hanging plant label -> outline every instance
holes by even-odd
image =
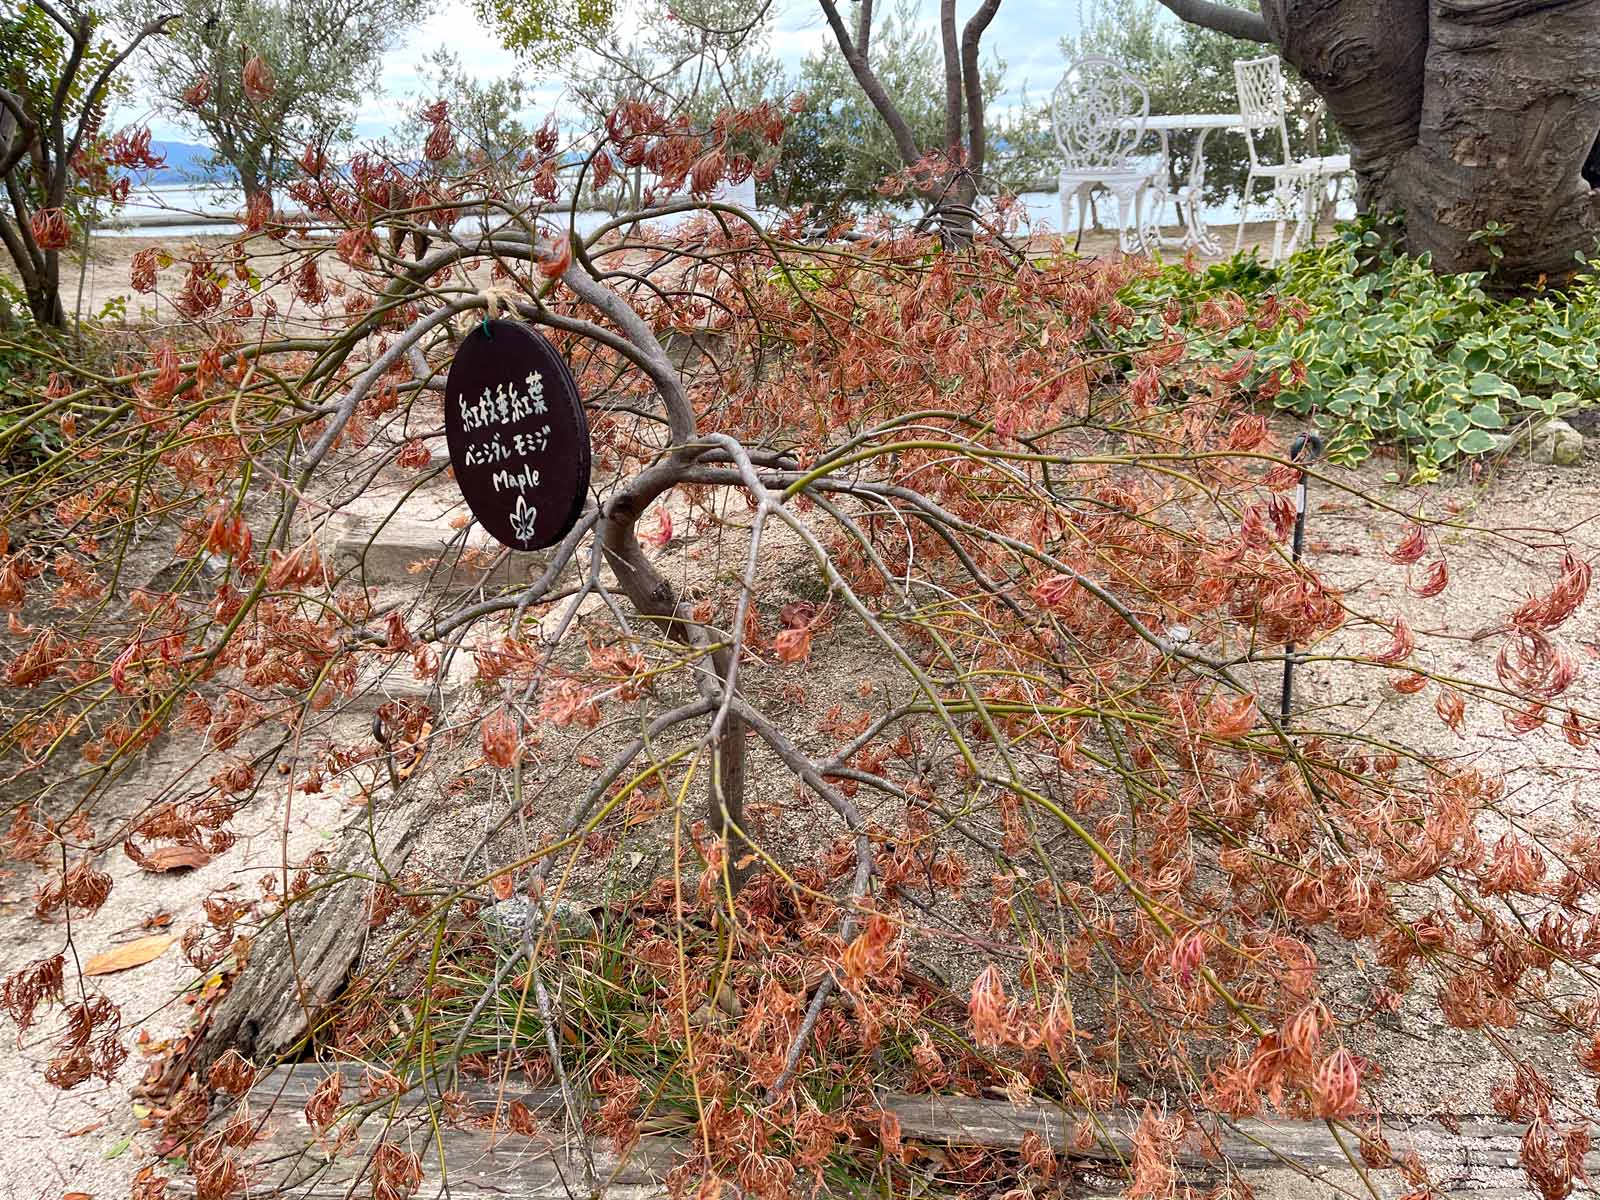
[[[445,414],[446,436],[455,479],[473,515],[497,541],[515,550],[528,551],[556,545],[572,529],[582,511],[590,477],[590,448],[587,421],[571,371],[553,345],[536,331],[519,322],[496,320],[476,324],[458,349],[447,376]]]

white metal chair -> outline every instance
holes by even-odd
[[[1234,61],[1234,71],[1249,158],[1249,170],[1243,196],[1235,252],[1241,249],[1256,179],[1272,180],[1275,227],[1271,261],[1275,265],[1285,253],[1292,254],[1302,238],[1312,234],[1327,198],[1327,182],[1350,171],[1351,161],[1348,155],[1294,158],[1287,131],[1285,85],[1279,57],[1274,55],[1256,59]],[[1270,143],[1270,134],[1276,132],[1279,152],[1267,158],[1258,142]],[[1294,227],[1287,248],[1283,243],[1285,224],[1293,219]]]
[[[1155,183],[1155,172],[1131,156],[1143,139],[1149,114],[1148,92],[1140,81],[1111,60],[1088,56],[1072,63],[1053,93],[1051,113],[1054,135],[1064,159],[1059,178],[1063,237],[1071,225],[1070,205],[1078,207],[1077,232],[1080,239],[1089,221],[1089,201],[1097,188],[1106,190],[1116,199],[1119,244],[1126,253],[1144,248],[1142,201],[1145,191]]]

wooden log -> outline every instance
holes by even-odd
[[[182,1065],[201,1072],[231,1047],[255,1063],[274,1064],[298,1051],[347,982],[365,943],[370,878],[399,874],[436,795],[430,776],[421,773],[409,783],[400,803],[375,815],[372,825],[360,819],[345,829],[331,868],[332,883],[287,906],[256,934],[246,963],[191,1044]]]
[[[657,1196],[683,1145],[676,1139],[644,1136],[626,1154],[618,1155],[609,1144],[591,1140],[586,1145],[561,1136],[565,1124],[559,1092],[514,1084],[502,1089],[492,1082],[464,1080],[462,1090],[473,1116],[486,1117],[519,1099],[531,1109],[542,1130],[536,1136],[435,1122],[431,1109],[438,1107],[437,1089],[412,1088],[392,1103],[364,1103],[359,1099],[363,1067],[298,1063],[267,1072],[251,1090],[247,1107],[263,1136],[238,1155],[251,1181],[250,1196],[332,1200],[373,1194],[369,1166],[373,1150],[383,1141],[397,1143],[418,1156],[423,1174],[419,1195],[462,1194],[490,1194],[521,1200],[587,1195],[586,1170],[592,1163],[595,1184],[612,1197]],[[307,1123],[303,1109],[313,1093],[332,1072],[340,1075],[344,1102],[340,1121],[321,1138]],[[176,1194],[194,1194],[194,1178],[186,1175],[172,1180]],[[236,1110],[217,1111],[213,1123],[224,1124]]]
[[[427,1114],[431,1103],[421,1088],[412,1088],[394,1107],[397,1119],[368,1115],[352,1151],[331,1160],[304,1121],[303,1105],[332,1070],[341,1074],[347,1104],[354,1104],[363,1071],[361,1067],[297,1064],[268,1072],[250,1093],[251,1111],[272,1114],[267,1137],[248,1151],[260,1195],[330,1197],[371,1191],[359,1171],[379,1138],[402,1141],[424,1157],[424,1195],[440,1185],[440,1162],[451,1187],[479,1187],[513,1200],[582,1193],[582,1155],[574,1144],[481,1129],[436,1127]],[[959,1097],[888,1095],[882,1105],[899,1119],[902,1140],[932,1148],[1019,1149],[1030,1130],[1047,1140],[1063,1157],[1114,1173],[1117,1156],[1129,1153],[1139,1114],[1127,1111],[1101,1116],[1109,1143],[1086,1150],[1075,1145],[1074,1130],[1081,1113],[1043,1104],[1021,1105]],[[1462,1118],[1459,1134],[1434,1121],[1404,1118],[1385,1120],[1385,1131],[1396,1156],[1414,1150],[1450,1193],[1474,1200],[1519,1200],[1532,1195],[1517,1164],[1523,1127],[1492,1118]],[[1329,1196],[1331,1187],[1364,1195],[1364,1190],[1326,1123],[1252,1120],[1223,1125],[1218,1146],[1234,1169],[1245,1171],[1263,1196]],[[645,1136],[631,1154],[618,1158],[608,1147],[590,1143],[597,1178],[618,1188],[609,1195],[657,1196],[663,1179],[688,1143],[676,1138]],[[505,1080],[462,1080],[459,1089],[468,1109],[478,1118],[505,1111],[513,1100],[521,1100],[551,1134],[566,1126],[558,1092],[531,1088],[513,1076]],[[1217,1167],[1216,1158],[1196,1146],[1180,1156],[1181,1165],[1196,1176]],[[1372,1175],[1384,1197],[1396,1193],[1397,1175]],[[1600,1151],[1585,1159],[1591,1178],[1600,1174]],[[437,1085],[431,1086],[432,1106],[437,1107]]]
[[[539,1200],[587,1195],[585,1158],[575,1146],[512,1133],[443,1128],[436,1132],[407,1126],[388,1130],[393,1140],[418,1156],[422,1177],[417,1196],[460,1195],[496,1195],[516,1200]],[[341,1200],[372,1195],[371,1154],[380,1140],[375,1135],[333,1157],[309,1140],[309,1132],[301,1128],[293,1135],[280,1131],[240,1154],[253,1197],[292,1197],[298,1200]],[[669,1138],[641,1138],[626,1156],[619,1157],[607,1146],[591,1146],[595,1186],[609,1196],[659,1196],[680,1147]],[[194,1179],[186,1174],[171,1181],[175,1194],[193,1195]]]

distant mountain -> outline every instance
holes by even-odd
[[[165,158],[162,167],[140,174],[138,182],[153,186],[188,184],[225,180],[229,172],[214,165],[215,153],[211,147],[188,142],[154,140],[151,144],[152,153]]]

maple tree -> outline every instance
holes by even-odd
[[[12,808],[11,853],[50,866],[39,918],[108,902],[102,854],[149,855],[160,842],[225,854],[237,812],[283,762],[295,788],[348,780],[378,810],[402,800],[428,746],[487,783],[499,811],[445,886],[390,863],[351,872],[392,963],[410,963],[412,1028],[397,1043],[384,970],[327,1000],[319,1044],[372,1066],[369,1101],[424,1064],[442,1080],[518,1068],[560,1087],[577,1122],[632,1145],[647,1105],[676,1105],[695,1132],[674,1185],[719,1179],[775,1197],[860,1154],[869,1127],[884,1181],[905,1186],[905,1152],[877,1088],[1048,1098],[1074,1110],[1076,1143],[1092,1147],[1113,1108],[1140,1111],[1128,1194],[1176,1196],[1178,1149],[1247,1114],[1288,1114],[1332,1121],[1367,1164],[1429,1188],[1421,1164],[1389,1151],[1373,1097],[1383,1065],[1352,1045],[1380,1013],[1426,1005],[1505,1065],[1496,1107],[1529,1127],[1521,1159],[1534,1187],[1559,1200],[1581,1172],[1589,1119],[1566,1083],[1600,1073],[1595,968],[1600,839],[1518,822],[1492,772],[1341,726],[1337,708],[1276,713],[1282,648],[1396,695],[1432,694],[1441,730],[1494,711],[1517,736],[1589,742],[1597,717],[1570,699],[1579,664],[1559,635],[1589,594],[1590,566],[1569,553],[1504,621],[1494,679],[1435,672],[1406,613],[1364,613],[1288,548],[1300,471],[1256,403],[1277,380],[1194,352],[1207,336],[1306,318],[1294,296],[1207,295],[1138,307],[1145,262],[1028,254],[1005,235],[1003,209],[960,249],[887,224],[808,244],[797,217],[766,227],[705,195],[755,168],[733,138],[781,138],[789,106],[761,103],[695,129],[644,102],[628,102],[579,150],[590,177],[642,165],[659,180],[649,215],[684,218],[668,230],[625,214],[580,238],[554,203],[562,146],[553,129],[518,163],[397,162],[368,153],[340,171],[309,150],[287,193],[337,237],[317,240],[257,209],[249,232],[282,241],[268,275],[234,247],[135,262],[134,286],[170,302],[185,320],[113,374],[57,359],[55,379],[8,437],[47,430],[51,450],[7,490],[0,599],[11,611],[4,676],[18,698],[6,749],[85,798],[63,815],[43,791]],[[537,324],[569,358],[591,415],[597,487],[575,528],[526,578],[506,582],[502,555],[473,549],[470,587],[427,563],[409,599],[331,557],[316,530],[379,478],[411,490],[439,471],[441,373],[461,330],[493,309]],[[226,970],[242,989],[266,937],[328,902],[327,857],[282,867],[259,898],[217,895],[181,945],[198,971]],[[92,991],[67,993],[61,955],[13,974],[0,1001],[22,1027],[67,1002],[51,1082],[112,1077],[121,1063],[120,1013]],[[206,1133],[211,1090],[237,1096],[265,1063],[229,1052],[178,1090],[165,1115],[202,1196],[232,1195],[245,1180],[249,1120]],[[161,794],[112,837],[93,822],[94,802],[164,729],[202,740],[226,762],[204,785]],[[586,935],[556,921],[577,873],[618,858],[627,830],[651,832],[664,860]],[[355,695],[365,671],[397,665],[431,686],[427,699],[380,707],[370,734],[302,753],[313,724]],[[120,561],[152,512],[181,527],[179,582],[113,607],[104,564]],[[1451,584],[1442,522],[1374,510],[1392,570],[1424,599]],[[651,1054],[618,1056],[602,1038],[562,1036],[626,994]],[[483,947],[482,912],[520,895],[542,914],[499,959]],[[1042,1142],[1008,1165],[982,1154],[950,1163],[968,1183],[1061,1169]],[[986,961],[951,992],[920,966],[924,946],[980,947]],[[402,1195],[420,1179],[417,1155],[386,1141],[371,1163],[376,1181]],[[468,719],[438,706],[445,671],[457,656],[473,661]],[[553,1010],[550,979],[605,979],[607,1002]],[[305,1108],[312,1129],[331,1131],[348,1104],[331,1073]],[[1560,1049],[1545,1061],[1501,1035],[1511,1025],[1549,1030]],[[798,804],[818,848],[796,860],[784,814]],[[673,583],[684,538],[703,554],[693,593]],[[579,781],[565,814],[545,811],[557,782]],[[495,833],[542,820],[518,854]],[[428,110],[441,150],[452,134],[443,105]],[[281,333],[286,318],[311,317],[322,334]]]

